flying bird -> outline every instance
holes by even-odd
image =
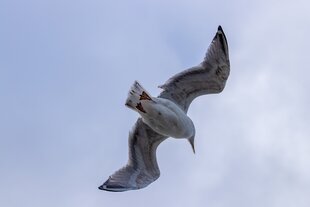
[[[207,94],[219,93],[223,91],[230,72],[230,66],[227,40],[221,26],[219,26],[216,34],[212,41],[202,62],[198,65],[183,71],[173,76],[167,81],[163,85],[159,86],[163,90],[158,97],[151,96],[143,87],[139,82],[135,81],[129,92],[125,105],[131,109],[139,113],[141,117],[136,122],[132,130],[129,134],[128,144],[129,146],[129,156],[128,163],[109,177],[98,189],[102,190],[117,192],[140,189],[145,187],[159,178],[160,172],[156,158],[156,149],[160,143],[169,137],[178,138],[184,138],[188,140],[195,154],[194,140],[195,138],[195,128],[193,122],[186,114],[191,103],[196,97]]]

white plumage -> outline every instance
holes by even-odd
[[[136,80],[128,93],[128,97],[125,105],[132,109],[136,111],[141,115],[143,122],[153,129],[156,132],[162,135],[175,138],[186,138],[191,145],[194,152],[195,152],[194,145],[195,129],[194,125],[192,121],[180,107],[173,102],[168,99],[152,97]]]
[[[186,114],[190,104],[196,97],[207,94],[216,93],[220,93],[224,88],[230,72],[230,68],[227,39],[220,25],[218,30],[209,47],[204,59],[201,64],[181,72],[170,78],[164,85],[160,86],[163,90],[158,97],[153,97],[136,81],[130,89],[126,103],[128,107],[138,112],[142,116],[137,121],[129,135],[129,159],[127,164],[122,168],[110,176],[98,189],[117,192],[144,188],[160,177],[160,173],[156,158],[156,150],[159,144],[168,137],[181,138],[186,138],[191,144],[194,152],[194,146],[195,128],[192,121]]]

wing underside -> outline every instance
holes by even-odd
[[[230,67],[227,41],[224,33],[220,25],[214,38],[209,47],[203,62],[199,65],[177,74],[169,79],[164,85],[160,86],[163,90],[159,96],[159,97],[168,99],[178,104],[186,113],[191,102],[197,97],[201,95],[220,92],[224,89],[226,81],[229,75]],[[160,173],[156,158],[156,150],[159,144],[167,138],[155,132],[139,118],[135,124],[129,136],[129,158],[128,163],[124,167],[112,174],[104,184],[98,188],[102,190],[118,192],[143,188],[153,182],[159,177]]]
[[[188,69],[171,77],[164,85],[158,86],[163,89],[163,90],[159,96],[173,101],[180,106],[183,110],[187,112],[189,106],[192,101],[197,97],[202,95],[216,93],[220,93],[224,88],[229,75],[230,69],[230,65],[228,51],[228,44],[225,35],[220,25],[218,30],[209,47],[204,59],[202,63],[197,66]]]
[[[159,177],[160,173],[156,158],[156,151],[157,147],[161,142],[167,138],[155,132],[148,126],[139,118],[133,128],[129,135],[129,159],[127,165],[122,168],[109,177],[109,178],[104,184],[99,187],[99,189],[103,190],[119,192],[122,191],[139,189],[145,187],[154,181]]]

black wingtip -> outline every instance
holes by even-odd
[[[224,32],[220,24],[218,27],[218,30],[214,38],[214,40],[218,38],[219,42],[220,41],[223,52],[227,55],[228,55],[228,51],[227,40]]]
[[[106,180],[103,184],[98,187],[99,190],[109,191],[109,189],[107,185],[109,181],[110,177],[108,180]]]
[[[122,192],[126,190],[118,186],[110,186],[102,185],[97,188],[100,190],[112,192]]]
[[[224,32],[221,25],[219,25],[218,28],[217,32],[214,37],[213,40],[214,40],[219,36],[225,36]]]
[[[129,189],[123,186],[114,184],[110,184],[108,183],[109,181],[108,179],[105,183],[98,187],[99,190],[107,191],[112,192],[121,192],[129,190]]]
[[[220,24],[218,27],[218,31],[224,32],[223,31],[223,30]]]

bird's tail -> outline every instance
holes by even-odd
[[[149,93],[140,85],[138,81],[135,81],[133,85],[132,85],[127,98],[125,105],[132,109],[137,111],[140,112],[146,113],[142,106],[141,101],[144,100],[152,100],[152,99]]]

